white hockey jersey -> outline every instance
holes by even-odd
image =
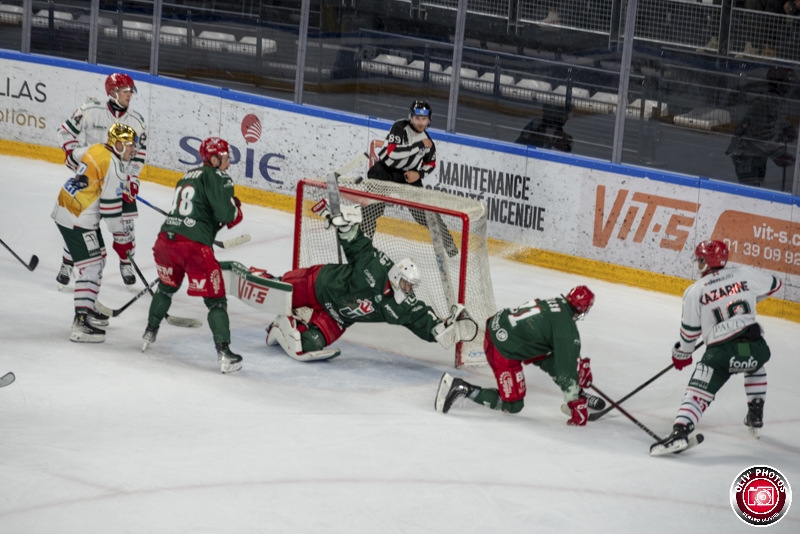
[[[120,112],[113,110],[108,102],[104,103],[94,98],[90,98],[67,119],[58,129],[58,137],[63,150],[69,154],[65,161],[65,165],[73,170],[77,170],[83,156],[91,145],[98,144],[106,144],[108,136],[108,130],[112,124],[117,123],[125,124],[133,128],[139,138],[138,148],[127,165],[127,174],[138,179],[146,159],[146,131],[144,118],[137,112],[130,109]]]
[[[756,303],[778,291],[782,284],[775,276],[748,266],[728,266],[697,281],[686,290],[683,297],[682,321],[680,333],[681,351],[691,352],[701,335],[706,345],[713,345],[733,338],[756,322]]]

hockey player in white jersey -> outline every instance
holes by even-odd
[[[114,123],[130,126],[135,132],[138,138],[138,149],[126,166],[128,178],[122,192],[123,207],[122,218],[123,225],[113,233],[113,247],[120,260],[120,270],[125,286],[133,286],[137,281],[130,262],[125,254],[128,249],[135,250],[134,220],[138,215],[137,207],[135,199],[139,190],[139,176],[144,166],[146,155],[146,141],[145,122],[141,114],[129,108],[131,100],[136,91],[133,79],[125,73],[113,73],[105,80],[105,89],[109,98],[106,103],[92,97],[79,107],[58,129],[59,142],[65,153],[65,165],[73,171],[77,170],[82,157],[93,144],[106,144],[109,127]],[[67,285],[71,279],[74,262],[66,248],[64,248],[62,265],[56,279],[61,287]]]
[[[763,410],[767,387],[767,375],[764,365],[770,358],[770,350],[762,335],[762,331],[756,320],[756,303],[779,290],[782,284],[774,275],[746,266],[726,266],[729,254],[727,245],[723,241],[707,240],[697,244],[694,258],[702,277],[684,292],[680,336],[671,352],[675,368],[679,370],[691,364],[694,347],[701,337],[707,347],[702,359],[697,363],[674,421],[673,431],[668,437],[652,445],[650,452],[654,456],[682,451],[689,446],[688,436],[695,428],[703,414],[714,399],[716,394],[733,374],[744,373],[744,386],[748,409],[744,423],[755,437],[763,424]]]
[[[51,215],[63,237],[67,251],[74,260],[76,269],[74,300],[75,315],[70,340],[76,342],[98,343],[105,341],[105,331],[99,328],[108,324],[108,317],[100,314],[96,307],[96,298],[100,289],[106,254],[104,242],[99,228],[101,219],[105,220],[109,229],[115,234],[121,225],[122,203],[118,193],[129,178],[124,172],[124,162],[130,161],[137,148],[137,137],[132,127],[120,124],[114,124],[108,129],[106,142],[92,145],[85,153],[75,174],[61,187],[54,210]]]

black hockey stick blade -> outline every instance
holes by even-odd
[[[0,240],[0,244],[1,244],[21,263],[30,271],[32,271],[37,267],[39,260],[37,256],[33,255],[28,263],[27,263],[10,248],[4,241]]]
[[[15,380],[15,376],[13,372],[8,372],[0,378],[0,387],[4,387],[9,385],[13,383]]]
[[[117,317],[125,310],[145,294],[151,291],[152,286],[154,286],[159,280],[155,280],[150,286],[144,288],[121,307],[117,309],[112,309],[107,307],[98,300],[95,303],[97,311],[110,317]]]
[[[173,316],[167,314],[165,317],[166,322],[174,326],[189,328],[194,328],[202,326],[202,321],[192,318],[188,318]],[[143,274],[134,260],[132,254],[128,252],[127,256],[139,278],[146,287],[146,289],[153,297],[154,293],[151,288],[159,279],[155,279],[152,284],[148,284]]]

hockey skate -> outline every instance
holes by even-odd
[[[72,327],[72,331],[70,335],[70,340],[74,342],[85,343],[101,343],[105,341],[105,331],[92,325],[86,310],[82,310],[76,312]]]
[[[69,260],[64,260],[61,265],[59,272],[56,278],[58,284],[58,288],[61,292],[69,283],[72,276],[74,263]]]
[[[159,327],[154,327],[148,324],[142,338],[143,339],[142,352],[145,352],[148,346],[156,342]]]
[[[744,420],[744,423],[748,428],[749,433],[758,440],[760,436],[759,429],[763,427],[763,414],[764,400],[759,398],[758,398],[748,403],[748,412]]]
[[[678,453],[690,447],[689,435],[694,429],[694,425],[690,425],[674,424],[672,433],[665,438],[651,446],[650,451],[650,456],[659,456],[671,453]]]
[[[90,324],[95,327],[104,327],[109,325],[109,316],[102,313],[96,310],[86,310],[87,316]]]
[[[303,352],[300,332],[296,329],[297,321],[294,317],[278,315],[267,330],[267,337],[266,342],[268,346],[280,345],[286,353],[292,358],[300,362],[323,361],[333,359],[341,354],[340,349],[325,349],[314,351]]]
[[[120,262],[120,272],[122,277],[123,283],[131,290],[135,290],[130,286],[134,286],[136,282],[136,278],[134,270],[131,263]]]
[[[435,402],[435,411],[447,414],[455,402],[459,399],[468,397],[473,392],[480,388],[474,386],[459,378],[454,377],[448,373],[444,373],[440,380],[439,387],[437,391]]]
[[[239,355],[232,352],[227,343],[216,344],[218,360],[220,363],[220,369],[222,373],[229,373],[239,371],[242,367],[242,357]]]
[[[582,390],[581,390],[578,397],[587,399],[587,407],[590,414],[600,412],[606,408],[606,401],[600,397],[589,394]],[[572,413],[567,403],[561,404],[561,412],[570,417]]]

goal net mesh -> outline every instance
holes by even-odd
[[[496,310],[488,258],[486,207],[478,201],[423,188],[367,179],[362,181],[340,179],[341,206],[361,204],[363,217],[362,230],[372,237],[374,245],[396,262],[407,257],[413,259],[422,273],[422,282],[415,290],[415,295],[433,308],[441,319],[449,316],[452,304],[462,303],[478,325],[479,333],[472,342],[461,343],[455,348],[455,366],[486,364],[483,343],[486,321]],[[326,182],[302,179],[297,188],[295,223],[295,241],[293,269],[320,264],[346,262],[333,229],[325,229],[324,220],[311,211],[312,206],[327,196]]]

